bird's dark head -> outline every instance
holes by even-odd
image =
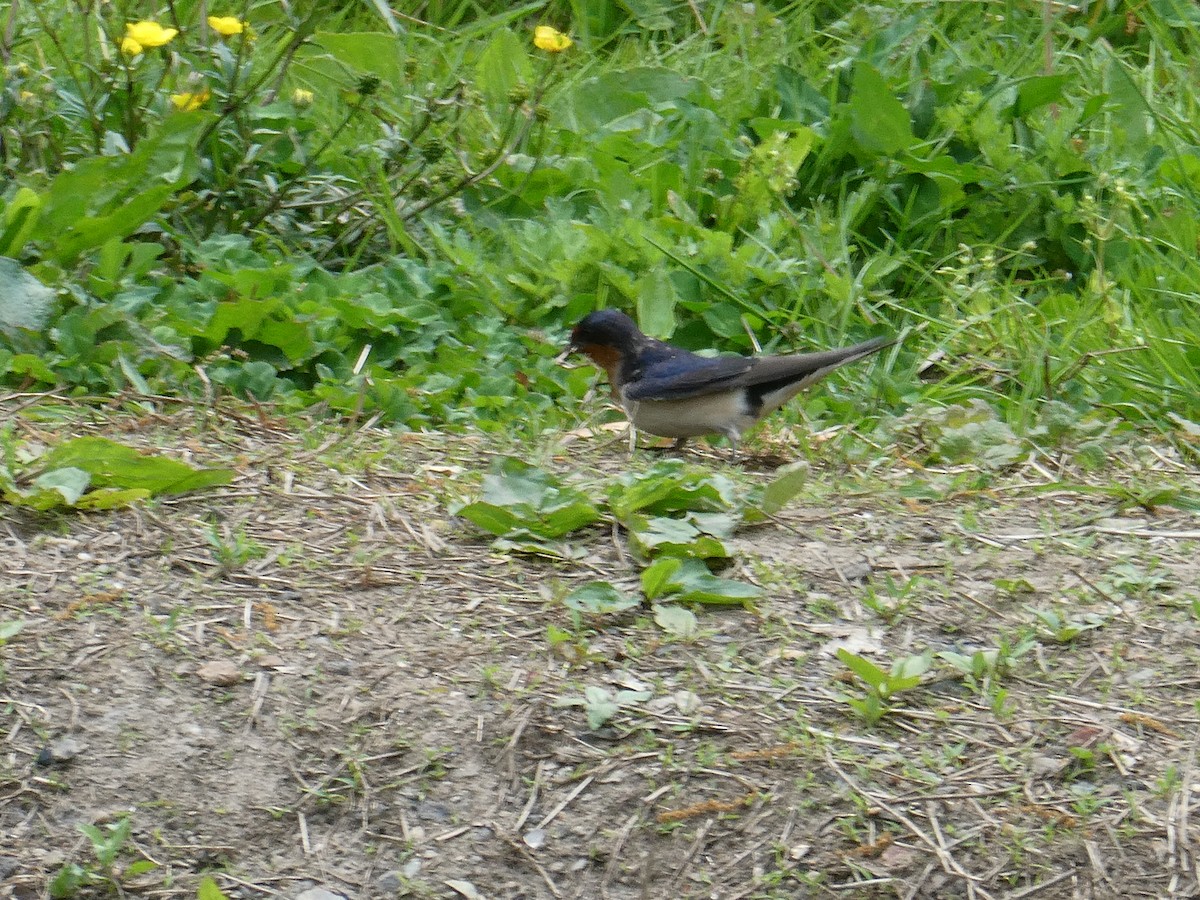
[[[597,366],[605,370],[614,389],[618,390],[621,383],[622,364],[627,354],[635,353],[640,345],[648,340],[629,316],[615,309],[604,309],[589,314],[572,329],[569,347],[563,356],[576,352],[583,353]]]
[[[621,352],[633,350],[644,336],[635,323],[629,316],[615,309],[604,309],[589,314],[574,327],[571,334],[571,349],[590,354],[589,347],[605,348]]]

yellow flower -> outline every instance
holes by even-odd
[[[535,28],[534,37],[534,45],[542,50],[553,53],[561,52],[572,46],[573,41],[566,35],[549,26],[542,25]]]
[[[170,95],[170,99],[173,105],[179,110],[184,112],[196,110],[203,106],[210,98],[212,93],[207,89],[203,89],[197,92],[191,93],[188,92]]]
[[[297,88],[293,91],[291,99],[294,106],[301,107],[306,107],[311,106],[314,100],[314,94],[312,91],[300,88]]]
[[[157,48],[165,45],[175,38],[178,33],[177,29],[171,28],[164,28],[156,22],[148,21],[142,21],[135,23],[126,23],[126,35],[122,43],[122,51],[131,56],[142,52],[143,48]]]
[[[247,24],[233,16],[209,16],[207,19],[208,25],[221,36],[228,37],[241,34],[246,30]]]

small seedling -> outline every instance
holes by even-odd
[[[1088,613],[1079,618],[1070,618],[1060,611],[1030,609],[1037,621],[1036,626],[1038,633],[1043,637],[1060,644],[1070,643],[1086,631],[1102,627],[1108,622],[1105,618],[1093,613]]]
[[[264,558],[267,550],[257,541],[247,535],[244,525],[239,525],[236,529],[220,528],[213,522],[206,534],[214,559],[223,573],[233,572],[243,567],[252,560]]]
[[[868,585],[862,600],[863,604],[890,625],[905,615],[918,599],[920,588],[928,584],[928,580],[919,576],[914,576],[900,584],[888,574],[883,580],[885,591],[880,591],[875,584]]]
[[[116,822],[106,825],[104,829],[88,824],[79,824],[77,829],[88,838],[95,861],[83,864],[69,863],[63,866],[48,885],[49,896],[54,899],[75,897],[88,888],[106,888],[123,895],[120,879],[136,876],[155,869],[157,865],[152,861],[144,859],[138,860],[125,867],[119,876],[115,869],[116,862],[130,837],[132,827],[130,818],[126,816]]]
[[[567,698],[558,701],[555,705],[560,707],[585,706],[589,728],[595,730],[600,728],[617,714],[622,707],[648,700],[653,695],[649,692],[625,690],[613,692],[598,686],[590,686],[585,689],[583,697]]]
[[[860,681],[866,689],[865,695],[859,698],[849,697],[844,698],[853,711],[869,725],[874,725],[893,708],[888,703],[895,694],[917,687],[924,673],[932,666],[932,651],[896,660],[890,670],[886,671],[863,657],[842,648],[837,651],[838,658]]]

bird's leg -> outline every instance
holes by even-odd
[[[637,442],[637,431],[630,419],[629,426],[629,454],[631,457],[635,454]]]
[[[674,452],[681,451],[685,446],[687,439],[686,437],[677,437],[669,449]]]
[[[739,447],[740,433],[735,427],[729,427],[725,432],[731,446],[731,454],[730,461],[735,464],[739,462],[740,456]]]

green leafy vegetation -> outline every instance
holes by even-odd
[[[241,15],[189,1],[158,8],[53,3],[16,4],[6,18],[0,104],[0,381],[13,387],[212,398],[222,392],[417,427],[506,429],[528,436],[572,422],[591,373],[552,365],[562,330],[598,304],[631,309],[650,333],[696,348],[783,350],[838,345],[885,325],[915,331],[877,366],[868,389],[820,392],[805,407],[814,420],[902,414],[923,402],[933,458],[1009,465],[1035,444],[1068,442],[1081,460],[1103,464],[1102,432],[1115,424],[1156,430],[1190,451],[1200,430],[1200,266],[1196,265],[1199,138],[1193,84],[1200,20],[1172,2],[1085,11],[1010,4],[996,11],[947,5],[718,4],[714,5],[437,3],[400,18],[381,3],[307,9],[256,4]],[[551,21],[575,40],[532,41],[535,23]]]
[[[40,511],[62,508],[86,510],[114,509],[153,496],[185,493],[231,483],[232,470],[196,468],[168,457],[144,454],[122,444],[101,437],[84,437],[67,440],[51,448],[36,449],[16,442],[10,433],[0,435],[0,496],[6,503]]]
[[[121,878],[133,878],[156,869],[158,864],[148,859],[138,859],[122,867],[119,873],[116,867],[119,857],[126,852],[132,829],[130,817],[125,816],[102,827],[90,824],[80,824],[76,827],[86,837],[94,859],[79,863],[72,862],[63,866],[49,884],[49,895],[56,900],[83,895],[92,896],[94,890],[105,894],[122,895]]]
[[[482,499],[454,507],[457,514],[498,538],[492,544],[498,550],[571,557],[572,552],[560,539],[600,521],[604,506],[626,531],[630,548],[642,564],[641,585],[645,600],[740,606],[762,595],[757,586],[714,575],[709,564],[725,564],[731,555],[721,539],[730,537],[740,522],[758,518],[759,510],[748,502],[751,496],[726,476],[675,460],[662,460],[645,471],[623,475],[609,487],[606,502],[593,503],[584,491],[560,483],[545,471],[512,457],[502,458],[483,479]],[[591,581],[575,589],[563,599],[567,607],[579,614],[602,615],[626,611],[642,601],[604,581]]]
[[[837,651],[837,657],[850,671],[863,687],[863,695],[858,697],[848,696],[844,699],[854,713],[868,725],[873,725],[893,709],[892,701],[896,694],[911,690],[919,685],[922,677],[931,667],[933,656],[931,652],[896,659],[889,669],[883,669],[864,657],[840,647]]]

